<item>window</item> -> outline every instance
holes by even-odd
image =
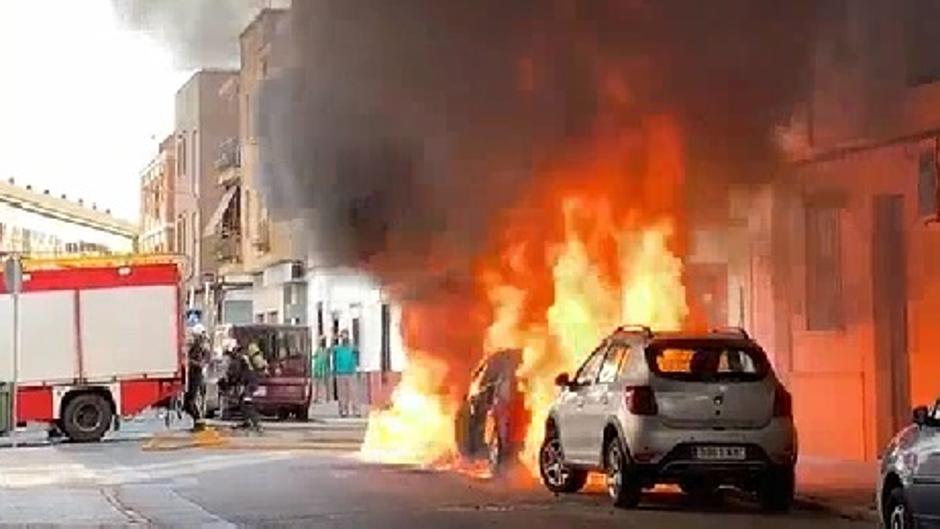
[[[841,330],[844,326],[844,306],[842,298],[842,274],[840,238],[841,234],[840,211],[836,206],[812,205],[806,208],[806,294],[805,298],[807,330],[814,331]]]
[[[187,225],[186,217],[181,215],[179,218],[178,223],[177,236],[178,234],[177,246],[180,252],[187,255],[189,254],[189,249],[187,237]]]
[[[278,352],[277,359],[295,358],[303,355],[302,338],[300,334],[295,332],[287,332],[278,337]]]
[[[180,180],[184,178],[187,171],[186,158],[187,151],[186,148],[185,133],[181,133],[177,140],[177,173]]]
[[[386,372],[391,370],[391,358],[390,335],[391,320],[390,307],[388,304],[381,304],[381,371]]]
[[[936,22],[940,17],[940,4],[934,0],[907,0],[907,2],[898,2],[906,8],[907,62],[907,81],[912,86],[934,82],[940,78],[940,58],[935,52],[936,43],[940,38],[940,26]]]
[[[271,324],[275,324],[278,323],[279,319],[278,315],[278,311],[269,311],[267,314],[266,319],[267,317],[267,322]]]
[[[265,317],[263,313],[259,313],[255,315],[255,322],[263,324],[265,321]]]
[[[620,371],[629,353],[629,346],[622,344],[615,344],[609,349],[604,362],[601,367],[598,378],[598,382],[604,384],[614,382],[617,378]]]
[[[938,181],[936,153],[932,151],[921,153],[919,161],[918,198],[918,212],[920,217],[935,217],[938,213]]]
[[[593,384],[597,378],[598,373],[605,356],[606,344],[604,344],[591,355],[580,368],[575,378],[575,384],[580,385],[586,385]]]
[[[739,345],[707,342],[697,343],[667,343],[657,344],[649,348],[647,355],[648,366],[656,375],[671,379],[695,382],[746,382],[762,380],[771,371],[766,356],[760,349],[752,347],[743,347]]]
[[[361,333],[360,318],[353,318],[351,326],[352,326],[351,332],[352,336],[351,335],[352,344],[357,348],[359,348],[361,343]]]
[[[199,161],[198,156],[199,151],[198,146],[198,132],[194,130],[191,135],[192,141],[190,150],[192,159],[190,165],[191,188],[194,195],[198,197],[199,195],[199,188],[198,175],[200,172],[198,168]]]

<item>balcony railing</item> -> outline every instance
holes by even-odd
[[[219,262],[226,263],[240,262],[241,258],[241,238],[239,233],[233,232],[223,231],[215,243],[215,251],[216,257]]]

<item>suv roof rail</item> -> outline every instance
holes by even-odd
[[[639,332],[642,333],[648,337],[651,337],[653,333],[650,327],[646,325],[638,324],[626,324],[618,327],[617,332],[635,333]]]
[[[751,338],[747,332],[744,328],[737,326],[723,326],[721,327],[716,327],[711,330],[712,333],[731,334],[735,334],[739,335],[744,338]]]

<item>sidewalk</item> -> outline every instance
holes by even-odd
[[[878,462],[868,462],[846,461],[801,456],[797,468],[797,500],[805,505],[823,509],[851,519],[877,521],[874,503],[875,488],[878,475]]]

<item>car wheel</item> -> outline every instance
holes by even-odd
[[[579,469],[573,469],[565,464],[561,444],[556,430],[547,430],[539,455],[539,468],[542,481],[548,490],[554,493],[575,493],[582,489],[587,479],[587,472]]]
[[[792,504],[795,492],[795,479],[793,466],[771,468],[762,477],[758,485],[758,500],[763,511],[770,512],[776,512],[780,513],[789,511]]]
[[[489,470],[492,476],[497,476],[501,474],[503,469],[503,444],[499,438],[499,436],[495,436],[488,444],[487,451],[487,459]]]
[[[110,403],[103,396],[92,393],[86,393],[73,397],[65,407],[62,420],[63,430],[70,440],[74,442],[92,442],[100,440],[111,425],[113,415]]]
[[[605,467],[607,490],[615,506],[623,508],[634,508],[639,504],[641,495],[641,486],[631,475],[629,462],[619,437],[614,437],[608,441],[605,451]]]
[[[916,527],[913,519],[913,515],[909,508],[902,488],[899,487],[892,490],[888,498],[885,516],[885,527],[889,529],[913,529]]]

